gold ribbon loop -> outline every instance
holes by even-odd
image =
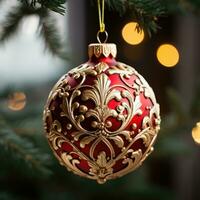
[[[108,38],[108,34],[105,28],[104,18],[105,2],[104,0],[98,0],[98,6],[99,20],[99,24],[100,28],[97,34],[97,39],[99,43],[105,43],[106,43],[106,42]],[[101,41],[100,37],[100,33],[104,33],[105,37],[105,40],[102,42]]]
[[[98,31],[103,32],[105,31],[104,16],[105,3],[104,0],[99,0],[98,1],[98,5],[99,19],[100,30]],[[101,6],[101,2],[99,1],[102,1],[102,5]]]

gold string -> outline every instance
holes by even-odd
[[[104,0],[99,0],[98,1],[98,5],[99,19],[100,30],[98,31],[103,32],[105,32],[105,28],[104,17],[105,4]],[[101,6],[101,2],[99,1],[102,1],[102,5]]]

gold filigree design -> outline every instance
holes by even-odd
[[[61,152],[60,157],[56,152],[55,154],[62,164],[69,170],[81,176],[96,180],[100,183],[104,183],[107,180],[113,179],[124,175],[140,166],[153,149],[152,145],[154,144],[160,124],[159,107],[157,103],[153,92],[146,81],[132,68],[120,62],[115,66],[109,66],[103,62],[94,66],[87,63],[80,66],[70,71],[66,77],[62,77],[53,89],[49,97],[44,114],[45,127],[50,145],[54,152],[61,148],[63,143],[67,143],[74,149],[70,152]],[[143,118],[141,130],[137,130],[140,132],[133,137],[131,136],[135,134],[134,130],[137,129],[137,125],[132,123],[132,130],[125,130],[135,115],[142,115],[140,95],[142,91],[145,97],[150,99],[153,105],[152,107],[148,108],[150,115]],[[66,117],[70,122],[66,126],[68,132],[72,129],[77,131],[72,132],[73,141],[70,141],[67,136],[67,132],[64,132],[60,122],[52,119],[52,113],[55,108],[50,104],[57,96],[62,99],[60,117]],[[124,85],[112,85],[108,75],[118,74]],[[102,142],[107,147],[110,156],[108,156],[106,151],[100,151],[96,158],[95,153],[97,145]],[[131,146],[138,141],[142,141],[146,150],[139,149],[134,151]],[[88,173],[80,169],[80,162],[86,160],[90,169]],[[77,81],[77,85],[72,88],[66,80],[68,75]],[[124,168],[118,172],[114,172],[114,167],[117,162],[122,162]],[[94,77],[94,85],[90,85],[84,84],[88,75]],[[109,118],[115,119],[119,125],[114,131],[109,130],[114,124]],[[90,150],[89,155],[83,154],[81,150],[88,145],[90,145]],[[109,102],[113,100],[117,102],[116,107],[112,109],[108,107]],[[134,74],[137,78],[131,86],[127,81]],[[117,147],[121,150],[121,153],[116,154],[115,150],[111,142],[114,142]],[[88,101],[93,102],[93,107],[86,106]],[[76,146],[73,142],[80,142],[80,147]],[[73,158],[74,153],[79,157]],[[130,89],[135,90],[133,95]],[[81,98],[81,102],[76,100]],[[83,125],[87,122],[87,127]]]

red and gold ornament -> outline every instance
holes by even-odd
[[[160,123],[159,106],[156,101],[153,91],[143,77],[133,68],[123,63],[119,62],[115,59],[117,52],[115,44],[103,43],[89,45],[89,61],[73,69],[66,74],[59,80],[50,93],[44,112],[44,117],[45,131],[50,145],[55,155],[58,159],[68,170],[73,172],[78,175],[95,180],[99,183],[103,183],[108,180],[120,177],[138,168],[152,151],[155,140],[160,127]]]

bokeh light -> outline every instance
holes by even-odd
[[[193,140],[194,140],[196,144],[200,145],[200,122],[198,122],[194,128],[192,130],[192,134]]]
[[[139,33],[137,30],[138,23],[134,22],[129,22],[131,23],[126,24],[122,30],[122,34],[123,38],[128,44],[135,45],[140,44],[144,39],[144,32],[142,29]]]
[[[157,51],[157,58],[158,60],[163,66],[168,67],[174,67],[179,61],[179,53],[175,46],[174,46],[170,44],[164,44],[160,46]]]
[[[8,99],[8,108],[11,110],[15,111],[19,111],[23,109],[25,107],[26,103],[26,97],[25,93],[21,92],[16,92],[12,94],[11,94]]]

